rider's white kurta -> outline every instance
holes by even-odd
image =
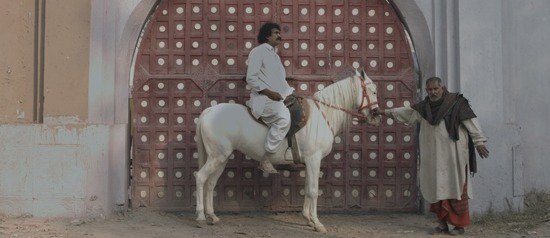
[[[265,147],[268,152],[274,153],[284,138],[290,127],[290,115],[288,110],[284,105],[282,101],[273,101],[266,96],[258,93],[266,88],[272,91],[279,93],[284,99],[294,91],[294,88],[290,87],[286,80],[286,73],[279,57],[276,52],[274,47],[266,43],[264,43],[251,50],[248,59],[248,65],[246,81],[251,88],[250,101],[246,104],[252,109],[252,113],[255,118],[261,118],[270,127]]]

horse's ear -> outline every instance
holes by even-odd
[[[359,73],[357,68],[353,68],[355,69],[355,76],[361,76],[360,73]]]
[[[366,71],[365,73],[364,67],[361,72],[361,75],[364,80],[368,79],[367,78]]]

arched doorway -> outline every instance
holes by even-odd
[[[265,21],[279,22],[283,29],[283,43],[279,51],[288,75],[296,79],[292,83],[299,95],[309,95],[350,73],[352,67],[364,67],[377,84],[381,106],[386,108],[410,104],[416,96],[416,82],[413,75],[412,54],[402,25],[392,6],[383,0],[329,1],[197,1],[163,0],[153,14],[142,39],[136,61],[132,94],[134,107],[132,117],[134,121],[133,134],[132,205],[137,206],[145,205],[167,209],[192,210],[194,205],[194,173],[197,169],[197,156],[194,138],[196,118],[204,108],[221,102],[242,103],[247,99],[249,92],[243,79],[246,69],[246,60],[249,50],[255,46],[257,30]],[[417,210],[416,168],[416,153],[414,129],[385,118],[380,127],[352,124],[347,131],[336,138],[333,152],[323,160],[320,184],[319,208],[323,210],[349,211],[353,210],[408,211]],[[219,182],[214,199],[218,210],[300,210],[302,206],[304,171],[282,171],[278,176],[267,176],[256,170],[257,162],[249,160],[240,153],[235,152]]]

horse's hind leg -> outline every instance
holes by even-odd
[[[302,215],[306,220],[307,221],[307,225],[311,227],[314,227],[314,223],[311,220],[310,206],[311,200],[309,196],[304,196],[304,202],[303,206]],[[307,176],[305,182],[305,186],[304,190],[306,191],[307,194],[307,190],[309,186],[309,179]]]
[[[213,205],[213,197],[214,189],[216,185],[219,178],[224,170],[226,163],[227,165],[227,160],[222,163],[222,165],[217,168],[207,181],[206,184],[206,194],[205,192],[206,200],[206,206],[205,208],[206,216],[208,223],[213,225],[217,223],[221,220],[215,215]]]
[[[205,202],[204,195],[205,195],[204,190],[204,185],[216,170],[224,164],[223,162],[219,160],[214,157],[209,157],[204,165],[195,175],[196,179],[196,207],[197,219],[196,219],[198,227],[204,227],[206,224],[206,219],[204,211],[204,200]]]

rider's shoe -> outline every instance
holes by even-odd
[[[260,164],[259,169],[263,171],[264,172],[271,174],[277,174],[278,172],[273,166],[269,159],[265,159],[260,162]]]

